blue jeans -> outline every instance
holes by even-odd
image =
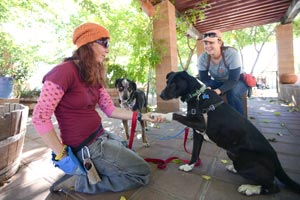
[[[244,82],[244,81],[240,79],[236,85],[230,90],[226,92],[228,104],[230,105],[241,114],[244,115],[243,104],[242,96],[247,92],[248,88],[248,87]],[[210,85],[212,89],[215,89],[220,87],[220,86],[224,84],[222,82],[218,82],[214,80],[210,80],[208,85]]]
[[[90,152],[91,158],[102,180],[96,184],[89,184],[87,176],[83,175],[78,176],[75,185],[75,191],[80,192],[93,194],[110,191],[114,192],[118,192],[135,188],[148,184],[150,177],[150,167],[148,163],[141,157],[136,153],[130,149],[126,147],[124,139],[114,134],[105,131],[103,135],[98,138],[92,144],[88,146]],[[82,155],[81,157],[82,149],[77,154],[77,156],[82,163]]]

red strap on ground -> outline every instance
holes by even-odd
[[[161,169],[165,169],[167,166],[167,164],[176,159],[180,160],[182,163],[187,164],[189,163],[189,160],[185,160],[178,157],[170,157],[165,160],[156,158],[145,158],[144,160],[148,162],[151,162],[157,164],[157,168]],[[137,120],[137,112],[133,112],[132,121],[131,130],[128,147],[129,149],[133,149],[132,148],[135,132]],[[186,147],[187,137],[188,139],[189,128],[187,127],[185,128],[184,143],[184,149],[187,153],[191,154],[187,151]],[[199,158],[197,162],[196,164],[195,162],[195,166],[199,166],[201,163],[201,159]]]
[[[157,168],[161,169],[165,169],[166,168],[168,163],[171,162],[176,159],[180,160],[182,163],[187,164],[189,163],[189,160],[182,159],[178,157],[171,157],[167,159],[166,160],[154,158],[146,158],[144,159],[148,162],[151,162],[157,164]],[[190,154],[187,149],[186,147],[187,137],[188,139],[189,128],[187,127],[185,128],[184,143],[184,150],[188,153]],[[195,166],[199,166],[201,164],[201,160],[199,157],[198,160],[195,164]]]
[[[156,158],[145,158],[145,161],[150,162],[157,164],[157,168],[161,169],[165,169],[167,166],[167,164],[176,159],[177,159],[186,164],[190,163],[189,162],[188,160],[184,160],[179,158],[180,157],[171,157],[165,160]]]

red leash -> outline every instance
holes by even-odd
[[[187,164],[189,163],[189,160],[185,160],[175,156],[173,157],[167,158],[166,160],[155,158],[145,158],[144,160],[148,162],[151,162],[157,164],[157,168],[161,169],[165,169],[167,166],[167,164],[176,159],[181,161],[182,163]],[[133,149],[132,148],[135,132],[137,120],[137,112],[133,112],[132,122],[131,131],[130,135],[128,148],[131,149]],[[187,153],[191,154],[187,151],[186,147],[186,144],[188,136],[189,128],[187,127],[185,128],[184,145],[184,149]],[[195,162],[195,166],[199,166],[201,163],[201,159],[199,158],[197,162],[196,164]]]
[[[136,128],[137,118],[137,114],[138,114],[137,112],[133,112],[132,121],[131,127],[131,131],[129,141],[128,148],[131,149],[132,149],[133,142]]]

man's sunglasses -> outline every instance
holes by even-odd
[[[211,38],[218,37],[216,33],[212,32],[208,32],[210,33],[206,33],[203,35],[203,39],[208,37]]]
[[[100,39],[98,40],[94,41],[105,48],[109,48],[109,40],[107,39]]]

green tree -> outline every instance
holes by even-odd
[[[300,33],[300,15],[298,14],[295,19],[294,19],[292,23],[293,23],[293,29],[294,37],[298,37],[299,39]]]
[[[94,20],[105,26],[110,31],[111,37],[111,42],[107,73],[108,71],[108,77],[111,85],[115,79],[121,76],[124,77],[135,80],[141,83],[146,83],[148,79],[149,70],[155,66],[160,61],[159,50],[159,46],[152,43],[152,20],[141,11],[139,2],[134,0],[129,5],[119,4],[114,4],[109,0],[99,1],[83,0],[78,2],[81,8],[80,13],[85,13],[82,15],[87,15]],[[84,22],[86,19],[81,18]]]
[[[253,74],[256,64],[261,54],[263,48],[267,41],[268,42],[274,40],[274,32],[275,26],[278,24],[274,23],[271,23],[273,24],[269,24],[261,26],[252,27],[244,29],[239,30],[235,30],[224,33],[224,40],[226,44],[230,44],[234,47],[238,49],[240,53],[242,61],[242,65],[244,66],[244,62],[242,50],[247,46],[252,44],[256,52],[256,58],[252,66],[251,71],[250,73]]]
[[[194,5],[195,9],[192,8],[183,13],[180,14],[177,18],[176,24],[177,28],[176,37],[177,35],[177,46],[179,65],[180,68],[185,71],[188,71],[192,58],[195,53],[197,45],[197,39],[199,38],[192,37],[187,31],[192,29],[192,24],[194,24],[198,18],[199,19],[204,20],[205,16],[204,9],[209,6],[206,1],[202,1]],[[203,9],[199,10],[199,8],[200,7]]]
[[[293,28],[294,38],[299,38],[300,36],[300,17],[299,13],[295,19],[294,19],[292,23],[293,23]],[[299,60],[298,62],[296,58],[296,66],[295,73],[298,74],[300,73],[300,65]]]
[[[59,62],[65,57],[69,56],[75,48],[72,44],[72,36],[74,28],[80,24],[89,21],[97,22],[108,28],[111,34],[111,42],[109,58],[107,66],[115,72],[114,75],[122,75],[142,83],[148,82],[148,77],[149,71],[161,60],[158,52],[159,46],[152,43],[152,21],[140,10],[138,1],[133,0],[131,4],[126,5],[116,1],[105,0],[101,1],[95,0],[79,0],[47,1],[33,0],[29,1],[9,0],[4,0],[0,2],[0,17],[1,37],[10,33],[5,27],[10,26],[10,30],[12,29],[19,34],[12,35],[11,43],[7,45],[7,40],[1,40],[1,47],[6,47],[11,50],[9,54],[11,58],[16,59],[11,55],[18,55],[19,59],[17,63],[22,63],[22,69],[27,69],[24,64],[31,68],[36,64],[41,65],[45,63],[54,65]],[[30,71],[29,69],[26,79],[30,77]],[[111,80],[117,77],[111,76]],[[26,53],[20,54],[20,51]],[[14,72],[16,77],[18,74]],[[4,60],[2,55],[2,62]]]
[[[35,45],[28,45],[17,42],[15,38],[6,30],[9,25],[9,22],[16,22],[14,25],[15,27],[19,25],[23,22],[19,21],[17,24],[17,19],[21,19],[16,16],[20,14],[25,12],[23,11],[33,9],[32,5],[25,1],[18,1],[14,0],[10,1],[6,0],[0,1],[0,66],[0,75],[12,77],[14,81],[15,92],[15,96],[19,96],[21,90],[24,85],[25,81],[29,78],[34,68],[34,64],[36,59],[36,54],[37,49]],[[24,15],[21,16],[24,18]]]

